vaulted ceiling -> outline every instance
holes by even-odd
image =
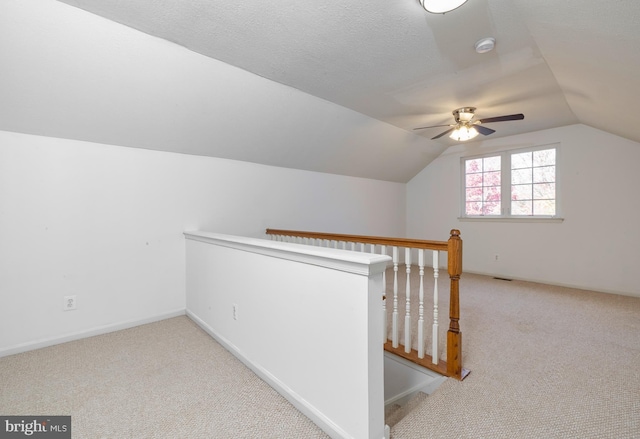
[[[633,108],[640,99],[640,3],[634,0],[601,1],[593,0],[470,0],[460,8],[444,15],[427,14],[416,0],[320,1],[279,0],[268,2],[239,2],[235,0],[60,0],[65,3],[185,47],[191,50],[323,99],[407,131],[440,152],[456,142],[447,137],[431,140],[442,128],[413,131],[415,127],[452,123],[451,111],[461,106],[476,106],[478,118],[524,112],[525,120],[492,124],[492,138],[581,123],[639,142],[640,133]],[[495,50],[480,55],[474,51],[474,43],[485,36],[496,39]],[[392,177],[387,179],[406,181],[416,174],[415,163]],[[425,155],[420,170],[434,157]],[[300,163],[300,169],[313,169],[312,165]],[[359,172],[337,171],[354,175]]]

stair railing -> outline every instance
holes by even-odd
[[[391,316],[391,340],[387,339],[387,292],[383,290],[384,349],[422,366],[446,376],[462,380],[470,373],[462,367],[462,335],[460,328],[459,282],[462,271],[462,243],[459,230],[452,229],[448,241],[435,241],[312,232],[272,229],[267,229],[266,233],[273,240],[341,249],[374,253],[386,254],[391,247],[393,270],[393,296]],[[449,317],[450,321],[446,339],[446,360],[440,358],[438,308],[439,252],[447,252],[447,268],[450,280]],[[434,282],[431,351],[431,356],[424,351],[427,341],[424,329],[425,318],[424,305],[424,284],[425,254],[426,250],[431,250]],[[418,258],[419,282],[417,336],[417,349],[412,349],[411,312],[412,307],[410,282],[413,250],[417,250]],[[404,262],[406,275],[405,288],[405,306],[404,313],[399,308],[399,283],[400,249],[404,248]],[[401,314],[404,314],[404,343],[400,343],[400,335]],[[386,277],[383,283],[386,289]]]

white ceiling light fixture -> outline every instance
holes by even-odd
[[[463,123],[457,126],[450,135],[449,137],[454,140],[459,141],[465,141],[470,140],[474,138],[479,134],[475,127],[467,122],[468,123]]]
[[[475,113],[476,107],[462,107],[453,111],[452,113],[457,123],[463,122],[464,123],[469,123],[473,118]]]
[[[455,127],[449,137],[457,141],[466,141],[475,138],[479,133],[471,121],[473,119],[476,107],[462,107],[453,111],[453,114],[456,121]]]
[[[431,13],[438,14],[443,14],[451,11],[459,7],[464,4],[468,0],[418,0],[422,6],[425,10]]]

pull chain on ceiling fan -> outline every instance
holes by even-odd
[[[481,119],[473,121],[475,114],[476,107],[461,107],[452,112],[455,120],[455,124],[430,126],[414,128],[416,130],[439,127],[451,127],[451,128],[433,137],[433,141],[449,133],[451,138],[458,141],[464,141],[472,139],[479,134],[490,135],[496,131],[481,125],[482,124],[516,120],[520,120],[524,119],[524,115],[520,113],[516,114],[493,117]]]

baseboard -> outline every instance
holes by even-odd
[[[297,409],[331,437],[334,438],[347,438],[351,437],[346,432],[320,412],[307,401],[270,373],[259,365],[254,364],[248,360],[245,356],[235,345],[225,338],[220,335],[206,323],[191,311],[186,310],[186,315],[257,375],[291,403]]]
[[[598,288],[591,286],[580,285],[560,282],[556,282],[540,279],[512,276],[505,274],[488,273],[479,271],[473,271],[464,269],[461,279],[461,283],[465,272],[466,273],[492,277],[498,277],[504,279],[508,279],[541,284],[588,291],[633,297],[640,297],[638,293],[613,290]]]
[[[143,318],[95,327],[90,329],[76,332],[57,337],[53,337],[30,342],[24,343],[6,348],[0,349],[0,358],[29,351],[59,344],[99,335],[130,328],[166,319],[185,315],[186,309],[179,309],[173,311]]]

